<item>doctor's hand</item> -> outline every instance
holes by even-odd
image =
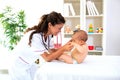
[[[63,47],[65,51],[70,51],[73,47],[72,43],[70,42],[72,41],[70,41],[66,43]]]

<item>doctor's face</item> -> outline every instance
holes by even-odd
[[[61,30],[64,25],[62,22],[61,24],[57,24],[53,26],[52,24],[50,25],[49,26],[49,30],[51,34],[55,36],[60,32],[61,32]]]

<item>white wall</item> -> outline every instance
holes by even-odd
[[[120,55],[120,0],[104,0],[105,2],[105,8],[104,13],[105,11],[104,15],[105,13],[105,25],[103,25],[107,28],[105,28],[105,32],[106,36],[105,34],[106,43],[105,46],[106,44],[105,49],[105,54],[108,55]]]
[[[39,19],[43,14],[50,13],[52,11],[56,11],[62,13],[63,13],[63,5],[62,7],[63,3],[63,0],[0,0],[0,10],[1,12],[3,8],[4,9],[6,5],[9,6],[9,5],[17,11],[22,9],[25,10],[26,16],[26,21],[28,26],[30,27],[38,23]]]

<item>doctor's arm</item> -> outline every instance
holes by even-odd
[[[49,53],[49,54],[46,52],[45,52],[42,54],[41,55],[45,60],[45,61],[49,62],[53,60],[58,58],[59,57],[66,51],[67,51],[71,50],[73,46],[72,47],[71,42],[66,43],[64,46],[63,46],[54,52]]]

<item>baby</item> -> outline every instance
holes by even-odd
[[[83,30],[76,30],[76,32],[75,30],[71,40],[71,44],[75,47],[70,51],[70,55],[69,55],[65,53],[58,58],[60,61],[64,61],[64,62],[72,64],[76,63],[80,64],[79,63],[83,62],[86,57],[88,53],[88,47],[86,43],[86,42],[88,38],[88,37],[87,33]]]

